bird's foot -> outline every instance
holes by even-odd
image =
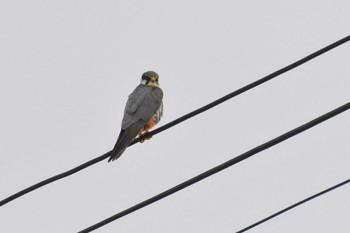
[[[149,130],[145,130],[147,131],[145,132],[144,136],[146,140],[150,140],[152,137],[152,136],[148,134],[150,133]]]
[[[145,138],[143,134],[139,136],[140,139],[140,143],[143,143],[145,140]]]
[[[140,143],[142,143],[146,140],[148,140],[152,138],[153,137],[147,134],[149,134],[149,130],[147,130],[143,132],[139,135],[140,141]]]

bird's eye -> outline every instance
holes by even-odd
[[[143,77],[142,75],[142,80],[150,81],[150,78],[149,77],[144,75]]]

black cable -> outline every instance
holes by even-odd
[[[289,138],[294,136],[314,126],[339,114],[349,109],[350,107],[350,101],[348,103],[315,119],[286,133],[252,149],[224,163],[213,168],[190,179],[176,186],[161,193],[138,204],[127,209],[104,220],[79,232],[80,233],[85,233],[90,232],[107,224],[113,221],[131,213],[155,202],[198,182],[233,165],[246,159]]]
[[[15,199],[39,188],[53,182],[73,174],[105,159],[109,157],[109,153],[112,151],[110,151],[100,156],[87,162],[76,167],[70,170],[54,176],[40,182],[10,196],[1,201],[0,202],[0,207]]]
[[[315,198],[333,190],[342,186],[350,182],[350,179],[349,179],[345,181],[327,189],[320,192],[301,201],[290,206],[263,219],[237,232],[237,233],[241,233],[251,229],[254,227],[259,225],[279,215],[296,207]]]
[[[192,117],[210,109],[234,97],[247,91],[268,81],[278,76],[299,66],[315,58],[320,55],[329,51],[344,43],[348,42],[350,39],[350,35],[346,37],[327,46],[299,60],[289,65],[270,74],[260,79],[241,88],[205,106],[198,109],[179,118],[161,127],[154,130],[144,137],[155,135],[163,131],[184,121]],[[137,139],[129,145],[132,145],[140,141],[142,139]]]
[[[215,106],[234,97],[247,91],[284,73],[301,65],[306,62],[311,60],[318,56],[331,50],[349,41],[350,39],[350,35],[329,45],[289,65],[271,74],[260,79],[237,90],[207,105],[183,116],[167,124],[152,131],[143,137],[147,137],[155,135],[186,120]],[[110,151],[98,157],[87,162],[72,169],[42,181],[25,189],[10,196],[1,201],[0,202],[0,207],[17,198],[23,195],[39,188],[43,186],[68,176],[73,174],[88,167],[109,157]],[[133,145],[140,141],[141,138],[136,138],[129,146]]]

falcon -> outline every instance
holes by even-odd
[[[163,113],[163,105],[162,101],[163,97],[163,93],[159,85],[159,75],[153,71],[148,71],[142,74],[141,82],[129,96],[125,108],[119,136],[109,158],[108,162],[116,160],[121,156],[133,139],[137,137],[142,137],[149,132],[150,129],[160,121]],[[141,140],[142,143],[144,140]],[[149,137],[145,139],[151,138]]]

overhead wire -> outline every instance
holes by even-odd
[[[278,76],[303,64],[333,49],[349,41],[350,39],[350,35],[349,35],[307,56],[291,64],[268,75],[235,91],[213,102],[187,114],[156,129],[143,136],[145,137],[149,137],[153,136],[178,124],[184,121],[216,106],[238,95],[243,93],[268,81]],[[111,152],[110,151],[102,155],[65,172],[59,174],[49,178],[37,183],[14,194],[0,201],[0,207],[28,193],[53,182],[61,179],[76,173],[109,157]],[[137,138],[128,146],[132,146],[144,138]]]
[[[99,228],[109,223],[127,215],[147,206],[162,199],[198,182],[221,171],[258,153],[271,147],[284,141],[329,119],[349,109],[350,107],[350,102],[345,104],[323,115],[300,126],[277,137],[250,150],[226,162],[219,165],[196,176],[159,194],[150,198],[114,215],[87,228],[83,230],[79,231],[79,233],[85,233],[90,232]]]
[[[325,194],[342,186],[349,183],[350,181],[350,179],[349,179],[331,187],[316,194],[309,197],[290,206],[267,217],[253,224],[248,226],[243,229],[236,232],[237,233],[242,233],[247,231],[255,227],[284,213],[292,209],[309,201],[310,201],[315,198]]]

